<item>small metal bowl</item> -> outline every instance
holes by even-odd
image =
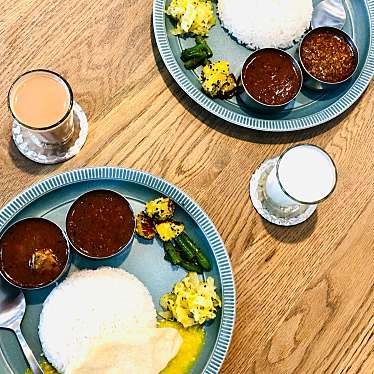
[[[6,229],[1,236],[0,241],[0,245],[1,267],[0,274],[4,280],[13,286],[25,290],[36,290],[48,287],[58,282],[68,271],[70,266],[71,260],[71,254],[70,250],[69,243],[66,233],[55,223],[47,219],[39,217],[30,217],[18,221],[13,224]],[[49,281],[45,283],[34,287],[28,286],[24,286],[19,283],[18,284],[8,277],[6,272],[4,271],[3,256],[1,248],[1,243],[6,234],[12,229],[19,224],[24,223],[32,220],[38,220],[50,223],[58,229],[62,236],[66,244],[66,262],[62,271],[55,277]]]
[[[343,31],[337,28],[329,26],[323,26],[311,30],[304,36],[299,44],[298,51],[298,59],[302,68],[304,75],[304,86],[310,89],[319,91],[326,90],[331,90],[336,89],[340,87],[345,83],[350,80],[357,70],[359,62],[359,54],[358,47],[349,35]],[[355,61],[356,65],[355,68],[349,77],[341,81],[332,83],[331,82],[323,81],[313,76],[306,68],[302,60],[301,53],[303,44],[308,37],[311,35],[322,31],[329,31],[334,33],[338,36],[344,39],[347,44],[349,44],[352,49],[355,56]]]
[[[246,60],[243,65],[239,81],[239,96],[242,102],[252,109],[258,111],[263,112],[267,112],[278,111],[284,108],[292,102],[297,96],[300,92],[303,84],[303,76],[301,68],[296,59],[292,56],[286,52],[280,49],[276,48],[262,48],[252,53]],[[295,68],[299,76],[298,89],[295,95],[291,99],[284,103],[276,105],[268,104],[262,102],[256,99],[247,89],[244,83],[243,79],[243,75],[246,67],[257,55],[267,51],[273,51],[285,56],[286,56]]]
[[[135,230],[135,217],[134,212],[128,200],[121,194],[115,191],[108,189],[98,189],[96,190],[92,190],[85,193],[76,199],[70,208],[67,214],[66,219],[66,230],[68,239],[73,249],[82,256],[91,260],[107,260],[122,254],[128,250],[133,242]],[[122,246],[117,249],[114,253],[109,255],[97,256],[91,255],[78,246],[71,234],[68,223],[73,211],[77,205],[83,201],[88,195],[101,192],[110,194],[120,198],[128,207],[131,212],[133,225],[131,229],[131,236],[127,242],[124,242]]]

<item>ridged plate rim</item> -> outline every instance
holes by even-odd
[[[374,21],[374,0],[364,0],[369,14],[370,31],[370,44],[366,61],[356,81],[341,98],[331,105],[320,112],[295,119],[287,119],[272,120],[255,118],[250,116],[237,113],[220,105],[220,103],[211,99],[193,85],[183,70],[178,64],[169,43],[165,23],[165,0],[154,0],[153,5],[153,29],[158,49],[167,69],[178,84],[193,100],[206,110],[220,118],[237,125],[256,130],[272,132],[283,132],[301,130],[317,126],[332,120],[350,108],[361,96],[369,84],[374,74],[374,43],[373,39]]]
[[[211,248],[217,264],[221,282],[223,303],[221,321],[216,344],[202,373],[207,374],[216,374],[222,365],[232,338],[236,313],[236,293],[233,273],[229,257],[223,242],[213,223],[199,205],[180,189],[174,185],[161,178],[139,170],[117,167],[90,167],[65,172],[52,176],[37,183],[28,188],[15,197],[0,210],[0,231],[9,223],[12,218],[35,200],[48,193],[68,185],[80,182],[103,180],[120,180],[135,183],[149,188],[170,197],[187,212],[200,228],[205,236]]]

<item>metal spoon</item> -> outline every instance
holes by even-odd
[[[20,326],[26,309],[26,304],[24,296],[22,291],[18,290],[18,294],[14,295],[7,293],[4,299],[0,300],[0,328],[4,328],[12,330],[16,335],[21,347],[30,367],[34,374],[43,374],[43,371],[40,367],[36,359],[23,336]]]
[[[325,26],[329,26],[338,28],[342,29],[346,21],[347,16],[345,9],[343,5],[342,0],[323,0],[314,8],[311,25],[313,29],[318,27]]]

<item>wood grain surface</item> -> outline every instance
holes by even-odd
[[[216,225],[230,254],[237,284],[237,319],[234,337],[221,373],[267,373],[284,374],[325,373],[374,374],[374,88],[373,83],[360,100],[350,111],[331,123],[303,132],[280,134],[266,134],[236,127],[209,114],[189,99],[168,74],[157,50],[152,32],[152,2],[136,0],[54,0],[3,0],[0,5],[0,151],[1,205],[33,183],[58,172],[86,166],[111,165],[141,169],[162,177],[180,187],[201,205]],[[76,99],[88,115],[91,130],[86,145],[76,158],[56,166],[44,166],[33,163],[21,156],[11,141],[11,118],[6,106],[6,95],[12,81],[23,71],[40,67],[52,69],[62,74],[72,85]],[[277,155],[289,145],[302,142],[317,144],[329,152],[337,164],[339,176],[338,186],[331,198],[319,205],[317,215],[302,225],[291,229],[279,228],[266,223],[256,213],[249,199],[248,186],[250,176],[263,160]]]

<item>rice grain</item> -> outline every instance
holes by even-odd
[[[156,313],[152,298],[147,288],[134,276],[121,269],[107,268],[108,267],[95,270],[86,270],[75,272],[53,290],[44,302],[39,325],[39,335],[45,357],[62,374],[68,366],[79,360],[93,342],[122,334],[126,329],[156,327]]]
[[[269,47],[280,48],[288,48],[301,39],[306,30],[309,29],[313,11],[313,4],[312,0],[218,0],[218,9],[219,17],[225,29],[241,43],[252,49]]]

